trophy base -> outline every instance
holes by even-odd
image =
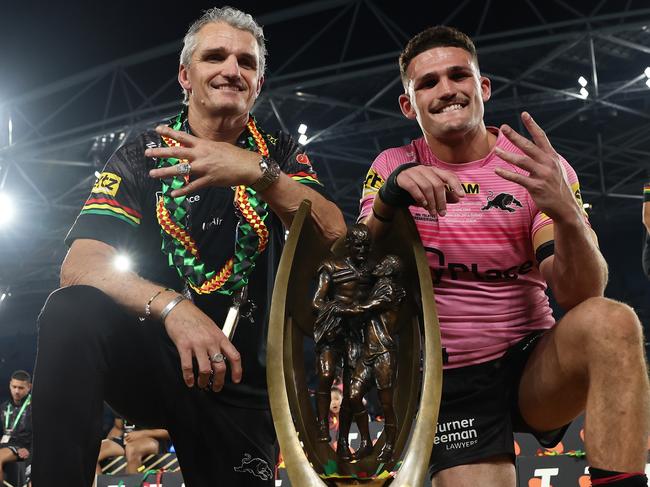
[[[379,487],[388,486],[392,482],[393,478],[387,479],[360,480],[356,479],[348,479],[326,480],[326,485],[333,487],[341,487],[359,485],[357,486],[374,487]]]

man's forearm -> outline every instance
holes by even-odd
[[[346,226],[341,212],[336,205],[312,189],[291,179],[288,175],[282,174],[277,182],[262,192],[262,196],[288,229],[302,201],[306,199],[311,200],[311,215],[317,227],[326,240],[332,242],[346,233]]]
[[[159,317],[162,310],[177,293],[170,291],[165,291],[163,286],[142,278],[132,271],[117,271],[114,266],[114,262],[117,252],[110,245],[94,240],[79,239],[74,242],[61,268],[61,286],[80,285],[88,285],[101,290],[129,312],[137,316],[144,316],[146,303],[159,291],[163,290],[151,304],[151,316],[154,320]]]
[[[568,310],[590,297],[602,296],[607,283],[607,265],[595,241],[595,236],[581,218],[570,223],[554,223],[554,244],[555,248],[551,281],[551,285],[555,298],[563,309]]]

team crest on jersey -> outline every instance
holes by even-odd
[[[118,190],[122,179],[121,177],[113,173],[109,172],[102,172],[92,188],[91,192],[97,194],[104,194],[112,196],[116,196]]]
[[[306,153],[303,153],[296,155],[296,161],[301,164],[311,167],[311,163],[309,158]]]
[[[490,191],[488,196],[487,201],[485,206],[481,208],[482,211],[486,211],[492,208],[496,208],[505,211],[512,212],[516,212],[516,206],[520,208],[524,206],[512,195],[508,193],[501,193],[494,197],[492,191]]]

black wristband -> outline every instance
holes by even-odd
[[[405,207],[417,204],[416,202],[410,194],[405,190],[398,186],[397,181],[397,177],[402,171],[420,165],[414,162],[400,165],[390,174],[386,181],[379,190],[378,194],[382,201],[390,206],[399,207]]]

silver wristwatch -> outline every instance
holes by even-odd
[[[263,191],[269,187],[279,179],[281,172],[280,167],[276,161],[268,157],[262,156],[259,163],[262,174],[250,187],[257,192]]]

